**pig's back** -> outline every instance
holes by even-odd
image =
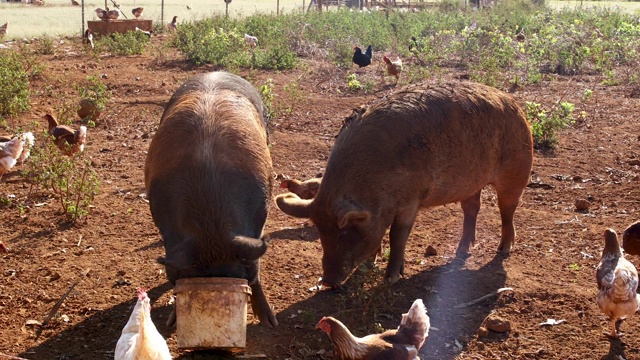
[[[345,128],[337,139],[331,156],[341,160],[329,160],[323,183],[334,174],[351,174],[345,178],[358,178],[355,182],[343,181],[338,188],[347,187],[349,193],[368,192],[375,188],[401,201],[419,197],[424,206],[439,205],[462,200],[511,172],[529,172],[532,156],[532,142],[530,130],[525,115],[512,97],[492,88],[478,84],[466,83],[441,86],[416,85],[408,87],[373,105],[363,114],[361,120],[354,121]]]

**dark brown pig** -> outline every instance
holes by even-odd
[[[251,301],[254,312],[263,324],[277,326],[277,321],[262,290],[259,274],[259,259],[267,249],[267,244],[261,237],[267,215],[272,186],[272,165],[267,138],[265,108],[257,91],[249,82],[237,76],[222,71],[194,76],[178,89],[165,108],[158,130],[149,147],[145,168],[145,183],[153,219],[163,238],[166,255],[165,265],[168,279],[173,283],[180,278],[205,277],[231,277],[247,279],[252,290]]]
[[[463,234],[457,249],[457,255],[466,255],[476,239],[476,219],[481,203],[480,192],[486,185],[491,184],[496,189],[502,222],[502,236],[498,250],[505,254],[509,253],[515,238],[514,213],[530,175],[533,153],[531,130],[522,109],[512,97],[488,86],[470,83],[447,85],[415,85],[407,87],[367,108],[357,109],[345,122],[331,152],[318,193],[313,200],[303,200],[290,192],[276,197],[277,206],[288,215],[311,219],[319,230],[323,251],[323,282],[331,286],[337,286],[361,263],[375,255],[387,230],[390,226],[390,257],[385,276],[386,282],[395,283],[403,271],[405,245],[419,209],[460,201],[464,214]]]

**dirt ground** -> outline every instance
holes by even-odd
[[[576,103],[576,114],[585,111],[587,118],[560,133],[560,145],[555,154],[535,154],[531,184],[525,191],[516,215],[517,240],[509,258],[495,256],[500,234],[500,220],[494,191],[485,189],[478,224],[478,243],[466,261],[453,259],[462,228],[462,211],[457,203],[421,211],[408,241],[404,278],[390,288],[378,286],[385,260],[377,261],[379,269],[352,277],[343,292],[310,291],[321,274],[321,247],[315,227],[306,221],[286,216],[273,205],[264,231],[271,236],[271,246],[262,261],[262,285],[281,325],[275,329],[263,327],[249,314],[246,355],[264,354],[271,359],[329,359],[331,347],[328,337],[313,327],[322,316],[331,315],[341,320],[359,337],[380,328],[395,328],[415,298],[423,298],[431,320],[431,333],[420,353],[421,359],[640,359],[640,316],[622,323],[623,338],[613,342],[603,335],[610,324],[597,308],[595,272],[603,245],[603,230],[610,227],[621,233],[627,225],[640,218],[640,168],[636,165],[640,159],[640,133],[638,88],[633,86],[602,86],[600,76],[550,76],[548,81],[511,91],[521,104],[533,100],[548,107],[559,99]],[[54,198],[26,198],[29,187],[16,168],[0,181],[1,196],[16,195],[11,206],[0,207],[0,238],[11,251],[0,256],[0,359],[8,355],[31,359],[109,359],[135,302],[135,288],[146,287],[152,300],[154,321],[177,359],[213,359],[222,356],[204,352],[186,352],[177,349],[175,328],[165,327],[172,290],[157,259],[165,252],[144,198],[143,169],[147,149],[167,100],[181,83],[193,75],[217,69],[191,66],[170,50],[159,63],[157,54],[127,57],[90,57],[73,41],[65,40],[53,55],[41,56],[46,72],[32,82],[31,111],[9,121],[9,127],[37,131],[37,141],[46,141],[34,124],[44,111],[57,109],[63,99],[49,96],[48,85],[73,95],[72,84],[92,75],[103,76],[114,97],[95,128],[90,128],[85,154],[94,163],[102,186],[89,216],[75,225],[66,223]],[[280,72],[237,70],[257,87],[272,77],[279,99],[285,102],[282,114],[270,123],[274,175],[303,179],[322,173],[336,133],[351,109],[393,91],[393,79],[381,79],[382,66],[376,62],[359,77],[378,82],[371,94],[352,94],[346,89],[345,72],[328,63],[306,58],[299,70]],[[489,314],[495,314],[511,322],[511,331],[478,337],[479,326]],[[77,286],[47,326],[30,325],[29,320],[42,321],[60,297],[77,281]],[[288,115],[285,110],[288,97],[283,86],[296,81],[304,95]],[[505,287],[513,288],[467,307],[455,307]],[[465,77],[465,73],[443,68],[443,82]],[[592,205],[587,212],[577,212],[574,205],[577,199],[588,199]],[[565,321],[555,326],[541,326],[548,318]],[[590,101],[581,100],[584,89],[594,90]],[[425,255],[429,244],[437,250],[437,256]],[[153,44],[167,40],[157,36]],[[17,204],[25,205],[22,214]],[[637,265],[638,257],[629,257]]]

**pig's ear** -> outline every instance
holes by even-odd
[[[349,225],[354,225],[363,223],[370,219],[370,212],[359,208],[355,206],[351,205],[349,206],[345,206],[339,210],[337,215],[339,228],[342,229]]]
[[[285,213],[291,216],[302,218],[310,218],[310,210],[313,200],[300,199],[296,194],[292,193],[279,194],[281,195],[276,196],[275,201],[278,208]]]

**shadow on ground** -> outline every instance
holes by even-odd
[[[464,348],[465,340],[475,335],[484,318],[491,312],[498,298],[492,297],[472,306],[456,309],[455,305],[462,304],[481,297],[504,286],[506,278],[501,256],[497,256],[477,270],[466,269],[464,260],[456,259],[447,264],[434,267],[390,286],[366,288],[367,284],[351,278],[340,292],[330,290],[319,292],[277,313],[280,326],[275,330],[255,324],[247,325],[247,354],[265,354],[271,359],[317,359],[331,347],[328,337],[313,327],[323,315],[331,315],[342,321],[358,336],[363,336],[381,326],[386,329],[398,327],[402,312],[406,312],[416,298],[422,298],[428,310],[432,328],[429,336],[420,354],[421,359],[448,360],[456,357],[456,339]],[[81,359],[77,354],[87,354],[87,347],[93,350],[93,359],[112,358],[116,343],[135,303],[135,298],[114,307],[97,312],[84,321],[66,330],[19,355],[32,360],[41,359]],[[164,326],[171,310],[168,306],[153,308],[152,319],[164,337],[170,337],[176,329]],[[233,358],[219,353],[199,351],[181,354],[177,359],[218,359]],[[152,302],[166,292],[171,291],[170,283],[148,290]]]

